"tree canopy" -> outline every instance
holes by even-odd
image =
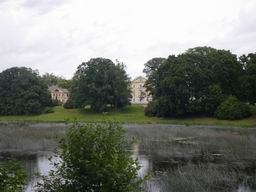
[[[158,69],[160,66],[161,65],[165,63],[167,59],[163,58],[152,58],[152,59],[148,61],[148,62],[144,64],[145,68],[144,67],[143,71],[146,75],[147,79],[148,78],[145,84],[145,86],[149,92],[153,94],[154,91],[156,86],[157,80],[157,75],[156,73]]]
[[[81,64],[78,68],[73,78],[74,84],[71,90],[71,97],[67,104],[72,103],[77,107],[84,107],[89,105],[93,111],[100,112],[105,110],[109,107],[116,108],[122,107],[129,104],[130,99],[131,95],[130,86],[130,79],[126,73],[124,64],[119,62],[115,65],[110,59],[100,58],[96,58]]]
[[[6,70],[0,73],[0,115],[11,115],[32,114],[36,114],[41,113],[43,109],[47,106],[51,105],[51,101],[50,94],[46,85],[36,72],[31,69],[23,67],[19,68],[15,67]]]
[[[244,70],[244,74],[243,75],[240,79],[243,86],[242,86],[240,90],[242,91],[242,99],[248,101],[253,104],[256,103],[256,53],[249,53],[251,54],[241,56],[239,59],[241,64],[242,64]]]
[[[42,78],[48,86],[56,85],[62,88],[70,89],[72,84],[72,80],[68,80],[62,77],[54,75],[55,74],[49,73],[45,73],[42,77]]]
[[[184,53],[177,56],[172,55],[168,57],[167,61],[161,63],[154,72],[149,74],[148,81],[154,80],[154,87],[150,81],[146,83],[147,89],[152,93],[153,100],[149,105],[152,115],[168,117],[172,116],[197,115],[213,115],[218,105],[222,102],[225,95],[232,95],[240,96],[240,88],[239,78],[242,74],[242,66],[238,61],[236,56],[229,51],[223,50],[219,50],[209,47],[197,47],[188,50]],[[150,115],[150,110],[146,112]]]

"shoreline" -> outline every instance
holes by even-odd
[[[133,106],[128,106],[119,111],[106,114],[99,113],[93,113],[89,111],[76,109],[65,109],[59,106],[55,107],[53,113],[48,113],[37,115],[24,115],[4,116],[0,116],[0,122],[13,123],[48,123],[52,124],[57,123],[64,123],[78,121],[76,122],[89,123],[98,123],[103,122],[107,120],[119,122],[123,124],[140,124],[144,125],[149,124],[156,124],[179,125],[185,125],[189,126],[194,125],[200,125],[207,126],[205,125],[216,126],[221,126],[244,127],[256,127],[256,114],[248,118],[239,120],[219,120],[213,117],[199,116],[192,117],[174,118],[176,117],[171,118],[149,117],[144,115],[144,107],[137,105],[131,105]]]
[[[124,128],[144,127],[149,128],[155,127],[174,128],[180,127],[181,128],[187,127],[196,128],[209,128],[238,129],[244,129],[242,128],[251,129],[256,129],[256,125],[254,126],[241,126],[229,125],[209,124],[190,124],[182,123],[178,124],[168,123],[139,123],[133,122],[135,123],[129,122],[117,122],[124,126]],[[7,126],[14,127],[18,127],[39,128],[49,128],[53,127],[55,128],[66,129],[70,123],[71,125],[73,121],[68,122],[66,121],[57,121],[55,122],[51,121],[47,122],[43,121],[0,121],[0,129],[3,127]],[[81,121],[75,121],[75,122],[87,124],[88,123],[101,123],[104,121],[97,121],[99,122],[91,121],[93,122]]]

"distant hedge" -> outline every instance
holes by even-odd
[[[245,118],[251,116],[251,114],[250,107],[246,104],[242,102],[240,102],[237,98],[233,96],[229,96],[225,101],[221,103],[215,112],[215,117],[219,119],[222,119],[233,120]]]

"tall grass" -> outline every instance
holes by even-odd
[[[136,149],[139,156],[147,158],[150,163],[149,169],[155,174],[145,187],[149,192],[158,191],[169,192],[176,191],[180,192],[195,191],[204,191],[208,192],[221,191],[236,191],[239,186],[248,186],[252,189],[256,189],[256,128],[250,128],[221,127],[211,126],[194,126],[157,124],[124,124],[128,131],[126,137],[131,140],[135,140],[137,143]],[[38,124],[28,123],[0,123],[0,151],[19,151],[25,153],[29,152],[48,151],[52,151],[56,149],[58,138],[66,131],[66,124],[50,124],[42,123]]]
[[[153,169],[156,174],[154,178],[153,183],[157,181],[157,186],[161,186],[158,191],[178,192],[203,192],[228,191],[232,192],[238,190],[239,186],[248,186],[253,189],[256,189],[256,129],[225,128],[194,126],[148,126],[146,127],[142,126],[129,126],[129,137],[136,137],[140,147],[140,153],[150,155],[153,166]],[[151,182],[147,187],[149,191],[154,191],[154,187]]]
[[[66,124],[38,124],[19,122],[21,123],[0,123],[0,152],[10,151],[17,152],[24,152],[51,151],[56,149],[58,139],[65,131]]]

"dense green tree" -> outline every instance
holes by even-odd
[[[171,117],[169,116],[190,115],[203,115],[207,114],[212,115],[217,107],[223,99],[224,95],[234,94],[235,95],[239,94],[238,86],[239,88],[239,82],[238,77],[241,76],[242,68],[235,55],[228,51],[224,50],[219,50],[208,47],[197,47],[190,49],[181,55],[175,56],[169,56],[166,62],[160,65],[154,73],[154,86],[151,92],[153,96],[153,100],[150,106],[153,112],[153,115]],[[151,84],[146,83],[147,88],[152,88]],[[146,113],[151,113],[148,109]],[[214,97],[213,94],[217,94]]]
[[[122,107],[128,104],[131,96],[130,89],[130,80],[126,73],[124,64],[118,62],[115,65],[111,60],[102,58],[94,58],[85,63],[82,63],[78,68],[76,73],[73,79],[74,84],[71,90],[71,97],[69,103],[72,103],[76,105],[76,107],[83,107],[89,105],[93,111],[100,112],[106,110],[107,107],[117,108]]]
[[[138,177],[138,171],[139,169],[138,162],[131,157],[131,153],[127,149],[128,144],[125,138],[125,132],[121,125],[110,122],[104,122],[106,123],[94,124],[82,124],[76,123],[71,126],[67,132],[66,136],[60,143],[60,148],[58,156],[61,160],[54,163],[55,167],[48,176],[43,177],[42,182],[39,183],[36,191],[41,192],[84,192],[88,191],[101,192],[136,192],[141,191],[141,184],[143,180]]]
[[[22,192],[24,189],[26,182],[26,174],[19,164],[16,161],[12,160],[0,165],[0,191],[3,192]]]
[[[219,85],[214,84],[210,86],[209,86],[206,97],[205,103],[204,110],[207,115],[211,115],[212,116],[219,105],[225,98]]]
[[[248,101],[253,104],[255,104],[256,102],[256,53],[249,53],[251,54],[241,56],[240,59],[241,64],[242,64],[244,69],[244,73],[242,77],[240,78],[241,82],[241,86],[242,85],[240,90],[242,90],[242,95],[241,99]]]
[[[15,67],[6,70],[0,73],[0,115],[12,115],[19,114],[17,115],[26,114],[36,114],[41,113],[46,106],[50,106],[52,102],[51,101],[50,94],[48,90],[47,86],[44,82],[36,72],[24,67],[19,68]]]
[[[64,88],[70,90],[70,89],[72,85],[72,80],[69,80],[62,78],[58,80],[57,85],[62,88]]]
[[[147,79],[148,78],[145,84],[145,86],[149,92],[153,94],[154,91],[156,86],[155,83],[157,83],[157,71],[160,65],[164,64],[165,61],[166,63],[166,59],[164,58],[153,58],[144,64],[144,68],[143,71],[146,75]]]
[[[48,86],[56,85],[62,88],[70,89],[72,84],[72,81],[59,76],[57,76],[51,73],[47,73],[43,75],[42,78]]]
[[[57,85],[57,83],[59,79],[59,77],[51,73],[44,73],[46,74],[42,75],[42,78],[48,86]]]

